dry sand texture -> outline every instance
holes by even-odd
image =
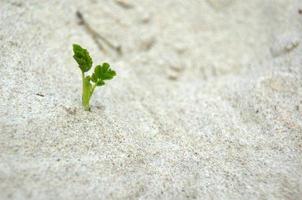
[[[302,199],[302,10],[302,2],[298,0],[97,0],[0,0],[0,199],[61,199],[68,200],[99,199]],[[83,112],[80,101],[81,85],[80,72],[72,58],[71,43],[78,43],[89,49],[96,64],[105,61],[110,62],[119,75],[105,87],[96,90],[91,102],[92,112]],[[78,21],[75,14],[77,10],[81,11],[90,26],[114,45],[121,45],[123,54],[119,55],[101,40],[104,50],[100,50],[92,35]]]

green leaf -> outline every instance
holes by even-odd
[[[93,75],[97,78],[95,79],[101,79],[101,76],[100,76],[102,72],[102,68],[101,65],[97,65],[95,68]]]
[[[73,50],[74,54],[73,58],[75,59],[79,66],[79,67],[83,73],[89,71],[91,69],[92,65],[92,60],[90,56],[88,51],[77,44],[73,44]]]
[[[97,86],[100,86],[105,85],[105,82],[102,80],[98,80],[96,83]]]
[[[113,78],[116,74],[116,72],[115,71],[110,69],[110,65],[107,63],[103,63],[102,67],[100,67],[100,70],[99,68],[97,76],[103,80],[109,80]]]
[[[97,78],[94,72],[91,77],[91,81],[95,83],[97,82]]]
[[[113,78],[116,74],[116,72],[115,71],[110,69],[110,65],[107,63],[103,63],[103,65],[98,65],[96,66],[93,74],[92,75],[91,80],[97,84],[97,86],[100,86],[105,84],[104,80],[109,80]]]

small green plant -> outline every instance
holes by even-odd
[[[73,57],[76,61],[77,62],[82,73],[82,88],[83,86],[82,95],[82,104],[84,108],[84,110],[89,111],[90,111],[90,99],[96,87],[105,85],[105,80],[109,80],[113,78],[116,74],[116,72],[115,71],[110,69],[110,65],[108,63],[104,63],[101,65],[97,65],[94,70],[94,71],[91,76],[89,75],[85,75],[85,73],[89,71],[92,67],[92,63],[93,63],[88,51],[77,44],[73,44],[73,50],[74,54]]]

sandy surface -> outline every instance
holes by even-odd
[[[61,199],[68,200],[97,199],[291,199],[302,199],[302,27],[301,0],[254,0],[250,1],[230,0],[126,0],[118,2],[114,0],[56,0],[52,1],[40,0],[0,0],[0,199]],[[92,112],[85,112],[81,107],[81,74],[72,58],[71,43],[78,43],[89,49],[96,64],[105,61],[110,62],[119,75],[106,86],[96,90],[91,102]],[[122,45],[122,57],[104,44],[104,50],[100,50],[90,34],[79,24],[75,15],[76,10],[80,10],[91,26],[115,45]]]

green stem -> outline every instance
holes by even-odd
[[[94,84],[91,89],[91,93],[90,95],[91,97],[97,85],[95,84]]]
[[[83,84],[82,97],[82,104],[84,108],[85,111],[90,111],[90,106],[89,104],[91,95],[92,95],[91,91],[91,87],[90,80],[85,77],[84,72],[82,72],[82,80]]]
[[[84,108],[85,111],[90,111],[90,104],[89,106],[90,99],[97,85],[96,84],[92,85],[91,86],[90,79],[91,78],[85,77],[85,75],[83,71],[82,73],[82,80],[83,84],[82,88],[83,86],[82,95],[82,104]]]

